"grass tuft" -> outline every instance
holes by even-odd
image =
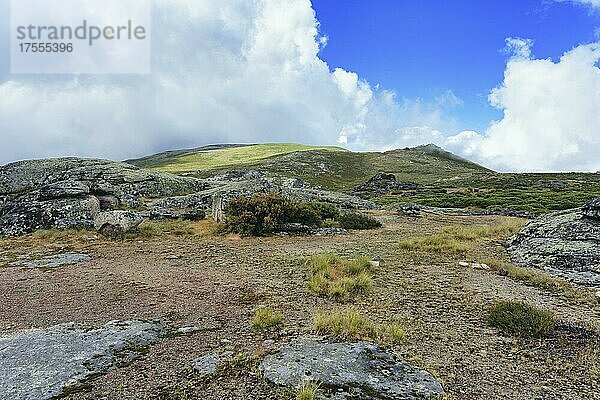
[[[332,335],[344,339],[375,339],[377,335],[377,329],[374,323],[369,319],[365,317],[355,310],[348,309],[329,313],[323,312],[316,313],[314,320],[314,327],[318,334]]]
[[[511,301],[500,301],[489,308],[487,319],[487,323],[493,327],[508,335],[529,338],[533,337],[538,338],[546,336],[553,327],[555,323],[555,317],[553,313],[549,311],[537,308],[527,303]]]
[[[282,321],[283,317],[281,312],[277,310],[267,307],[260,307],[255,313],[252,319],[252,326],[255,330],[259,331],[263,331],[271,329],[276,327],[280,325]]]
[[[317,399],[319,388],[320,390],[320,385],[312,380],[309,379],[304,381],[298,389],[296,396],[296,400],[313,400]]]
[[[371,262],[367,258],[363,257],[352,260],[346,261],[335,255],[327,253],[312,256],[306,262],[308,269],[307,284],[309,291],[315,294],[329,297],[339,301],[344,301],[356,295],[369,293],[372,289],[373,283],[371,272],[372,268]]]

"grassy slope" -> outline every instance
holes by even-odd
[[[176,152],[168,153],[163,153],[159,155],[147,157],[139,160],[131,160],[130,163],[140,166],[149,167],[167,172],[176,173],[185,173],[194,172],[200,170],[208,170],[226,168],[233,168],[253,165],[274,156],[296,152],[301,152],[313,150],[319,150],[327,152],[342,152],[346,150],[338,147],[320,146],[310,146],[297,144],[279,143],[272,144],[261,144],[245,146],[233,147],[207,151],[202,149],[187,151],[183,153]]]
[[[367,180],[378,172],[394,173],[399,181],[415,182],[423,186],[419,190],[405,191],[373,199],[380,204],[391,204],[401,202],[413,202],[429,206],[489,209],[506,209],[530,212],[534,214],[577,207],[596,197],[600,197],[600,174],[571,173],[567,174],[499,174],[462,159],[433,146],[422,146],[412,149],[398,150],[382,153],[356,153],[333,147],[322,148],[291,144],[264,144],[213,150],[193,150],[165,153],[130,162],[134,164],[176,173],[192,173],[201,177],[208,177],[235,168],[250,168],[281,176],[301,178],[312,185],[335,191],[347,191]],[[553,184],[558,179],[560,184]]]

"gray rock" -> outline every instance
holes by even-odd
[[[180,214],[180,218],[184,220],[191,221],[200,221],[206,218],[206,214],[203,210],[193,209],[192,210],[188,210],[184,211]]]
[[[120,203],[118,198],[116,196],[112,195],[96,195],[97,199],[99,200],[100,208],[103,211],[110,211],[114,210],[118,208]]]
[[[16,236],[32,232],[39,229],[49,229],[53,228],[66,229],[84,229],[93,227],[93,219],[100,210],[100,205],[97,198],[89,195],[84,197],[63,198],[50,200],[41,200],[38,192],[33,192],[19,197],[18,199],[6,202],[0,210],[0,236]]]
[[[90,256],[86,254],[72,253],[62,253],[42,257],[40,258],[29,258],[23,259],[9,263],[10,266],[20,266],[33,269],[38,268],[44,269],[51,268],[55,268],[66,265],[72,265],[91,260]]]
[[[122,363],[129,362],[138,357],[141,349],[157,341],[164,333],[163,324],[137,321],[124,321],[122,322],[111,322],[98,329],[86,330],[73,324],[64,324],[45,329],[35,330],[0,339],[0,400],[45,400],[60,396],[65,388],[80,386],[87,379],[97,374],[102,373]]]
[[[0,167],[0,236],[14,236],[29,233],[38,229],[61,228],[87,229],[93,227],[94,216],[100,211],[117,208],[120,203],[135,209],[142,205],[139,201],[139,196],[149,196],[156,197],[181,195],[205,189],[207,184],[195,178],[183,177],[155,171],[143,170],[128,164],[108,161],[74,158],[35,160],[17,162]]]
[[[196,359],[194,362],[194,370],[203,376],[212,374],[216,372],[218,365],[220,361],[220,357],[216,354],[213,353]]]
[[[408,190],[415,190],[419,188],[419,185],[413,182],[398,182],[394,174],[384,173],[378,173],[366,182],[352,189],[351,193],[362,198],[370,198],[399,191]]]
[[[576,209],[547,214],[527,224],[519,234],[509,240],[508,245],[508,250],[514,262],[525,267],[536,267],[579,284],[600,287],[600,221],[590,217],[589,204],[586,209]]]
[[[112,211],[102,212],[97,215],[94,220],[95,228],[104,236],[112,238],[117,238],[121,237],[126,233],[135,229],[143,222],[143,218],[137,213],[130,211],[124,211]]]
[[[348,343],[331,343],[311,338],[301,338],[294,341],[275,354],[267,356],[260,366],[266,379],[276,384],[293,387],[297,387],[308,378],[322,383],[324,388],[334,393],[341,399],[380,400],[385,399],[414,399],[431,398],[444,393],[441,385],[428,373],[396,360],[394,356],[374,344],[366,342]]]
[[[593,220],[600,221],[600,198],[597,198],[587,203],[582,209],[582,213],[585,218],[588,218]]]
[[[41,200],[47,200],[58,199],[66,197],[75,197],[88,195],[90,192],[89,186],[77,181],[65,181],[43,186],[39,189]]]

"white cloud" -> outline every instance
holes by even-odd
[[[593,7],[600,7],[600,0],[571,0],[575,3],[579,3],[592,6]]]
[[[490,103],[504,112],[503,119],[491,124],[484,137],[471,132],[458,135],[447,139],[448,146],[487,165],[503,170],[540,171],[600,170],[600,78],[600,69],[597,64],[600,59],[600,43],[579,46],[564,54],[558,62],[547,59],[533,59],[522,56],[530,51],[519,48],[516,56],[509,60],[502,85],[493,90],[489,97]]]
[[[491,124],[483,136],[471,131],[448,136],[460,131],[458,122],[448,115],[463,102],[450,90],[430,101],[405,99],[390,91],[369,84],[356,73],[337,68],[332,70],[318,55],[328,40],[319,34],[319,25],[309,0],[201,0],[156,0],[153,27],[153,73],[149,76],[26,77],[8,75],[0,64],[0,163],[23,158],[74,155],[122,159],[168,149],[227,142],[284,141],[323,144],[341,143],[357,150],[385,150],[433,142],[487,165],[504,170],[600,170],[600,139],[600,71],[596,64],[600,56],[600,44],[576,47],[558,61],[531,59],[531,41],[518,38],[507,39],[507,46],[514,52],[506,68],[504,83],[490,93],[490,103],[504,111],[504,118]],[[7,0],[0,0],[0,15],[5,15]],[[0,32],[6,31],[7,20],[0,17]],[[0,49],[7,47],[0,40]]]

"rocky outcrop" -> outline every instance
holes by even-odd
[[[354,188],[351,193],[362,198],[370,198],[405,190],[415,190],[419,188],[418,184],[411,182],[398,182],[394,174],[383,173],[379,173],[364,183]]]
[[[143,222],[143,218],[137,213],[130,211],[109,211],[103,212],[97,214],[94,219],[94,226],[103,236],[111,238],[121,238],[126,233],[134,230]]]
[[[39,330],[30,331],[13,336],[0,338],[0,400],[45,400],[55,398],[63,393],[64,389],[77,387],[94,375],[105,372],[117,364],[134,360],[149,345],[159,340],[165,331],[163,324],[138,321],[113,321],[97,329],[88,330],[73,324],[65,324]]]
[[[419,399],[436,398],[444,393],[441,385],[428,373],[397,360],[393,355],[374,344],[366,342],[348,343],[331,343],[311,338],[302,338],[294,341],[275,354],[267,356],[260,366],[266,379],[276,384],[297,388],[303,381],[310,379],[321,383],[323,390],[328,391],[331,397],[339,400],[348,399],[374,400],[391,399]]]
[[[509,240],[508,250],[515,262],[520,265],[545,269],[549,272],[580,284],[585,285],[600,287],[600,227],[599,208],[600,200],[596,199],[582,208],[558,212],[545,215],[527,224],[519,234]]]
[[[208,185],[201,180],[141,169],[128,164],[101,160],[70,158],[62,159],[34,160],[12,163],[0,168],[0,236],[14,236],[32,232],[38,229],[58,228],[63,229],[85,229],[94,227],[94,218],[99,212],[124,207],[136,207],[141,205],[139,197],[144,196],[157,197],[178,195],[206,189]]]

